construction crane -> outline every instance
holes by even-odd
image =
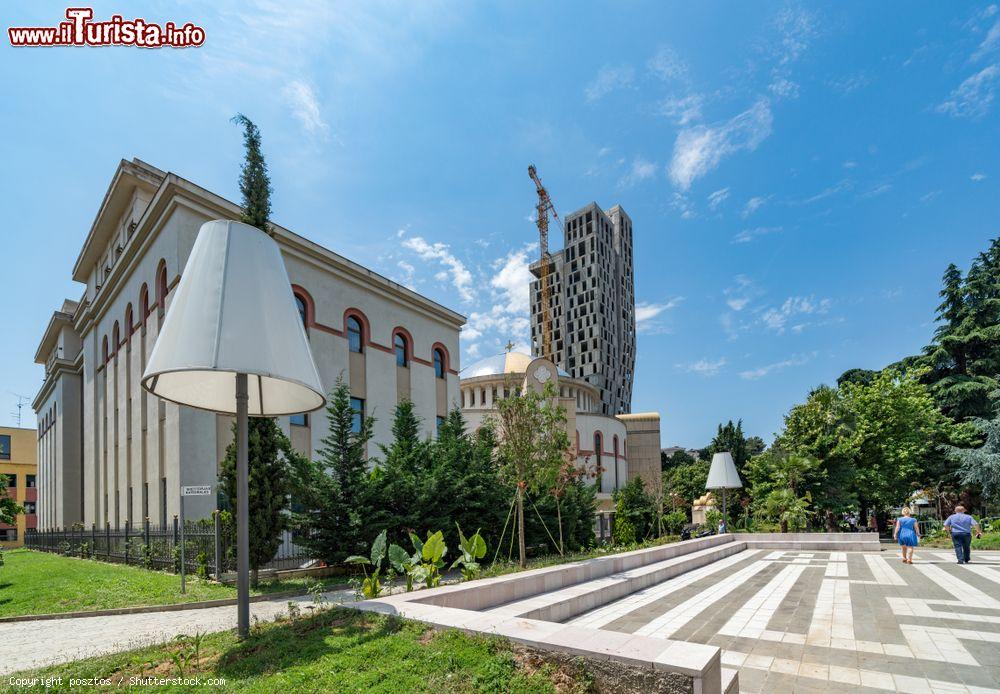
[[[539,274],[541,294],[541,310],[539,324],[541,343],[541,356],[554,361],[554,353],[552,347],[551,286],[550,276],[552,265],[551,257],[548,246],[548,226],[550,213],[561,229],[561,222],[548,193],[537,174],[537,168],[532,164],[528,168],[529,176],[535,184],[538,198],[536,209],[536,223],[539,234],[540,257]]]

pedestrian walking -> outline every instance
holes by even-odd
[[[975,525],[977,538],[982,536],[979,524],[971,515],[966,514],[964,506],[958,505],[952,515],[947,518],[943,527],[950,533],[955,551],[958,564],[969,564],[971,552],[972,529]]]
[[[901,512],[902,516],[896,520],[893,534],[894,540],[896,540],[901,547],[902,559],[902,563],[912,564],[913,556],[915,548],[919,543],[920,536],[918,523],[915,519],[911,517],[911,511],[909,507],[902,507]]]

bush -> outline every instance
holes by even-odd
[[[681,510],[676,510],[664,515],[663,520],[663,524],[669,535],[679,535],[683,527],[687,522],[687,516],[685,512]]]
[[[613,493],[616,509],[616,528],[618,519],[627,520],[636,539],[647,539],[655,530],[654,524],[657,514],[656,503],[652,496],[646,492],[642,478],[635,477],[624,486]]]
[[[636,529],[626,516],[622,515],[616,516],[612,536],[614,544],[620,546],[628,546],[636,544]]]

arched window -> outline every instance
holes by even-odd
[[[363,332],[361,323],[356,316],[348,316],[346,323],[346,329],[350,352],[363,353]]]
[[[105,335],[102,342],[102,363],[106,365],[109,360],[109,350],[108,337]]]
[[[602,480],[603,476],[602,465],[602,456],[603,442],[601,432],[595,432],[594,437],[594,444],[595,460],[597,468],[597,488],[598,492],[603,492]]]
[[[131,335],[133,330],[134,320],[132,303],[129,303],[126,308],[125,317],[125,321],[126,341],[127,349],[131,349]]]
[[[156,296],[158,317],[162,319],[165,312],[165,303],[167,292],[167,270],[165,261],[161,260],[157,270],[156,283]]]
[[[619,460],[619,441],[616,434],[613,438],[613,448],[615,471],[615,487],[616,489],[620,488],[619,473],[618,458]]]
[[[114,355],[117,356],[119,350],[120,342],[120,327],[118,322],[116,321],[113,327],[112,339],[113,343],[112,347]]]
[[[294,296],[295,301],[300,317],[302,323],[304,327],[308,328],[308,307],[306,301],[300,294],[296,293]]]
[[[149,293],[148,286],[144,283],[140,290],[140,318],[143,325],[145,324],[145,320],[149,313]]]
[[[446,374],[445,359],[443,350],[439,348],[435,348],[433,352],[434,369],[436,378],[440,379],[444,379]]]
[[[394,336],[394,346],[397,366],[408,367],[408,343],[406,337],[400,333],[396,333]]]

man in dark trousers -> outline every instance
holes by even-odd
[[[972,532],[973,525],[976,529],[976,537],[982,537],[978,522],[971,516],[966,514],[964,506],[958,505],[952,515],[947,518],[943,527],[950,532],[957,559],[959,564],[968,564],[970,560]]]

